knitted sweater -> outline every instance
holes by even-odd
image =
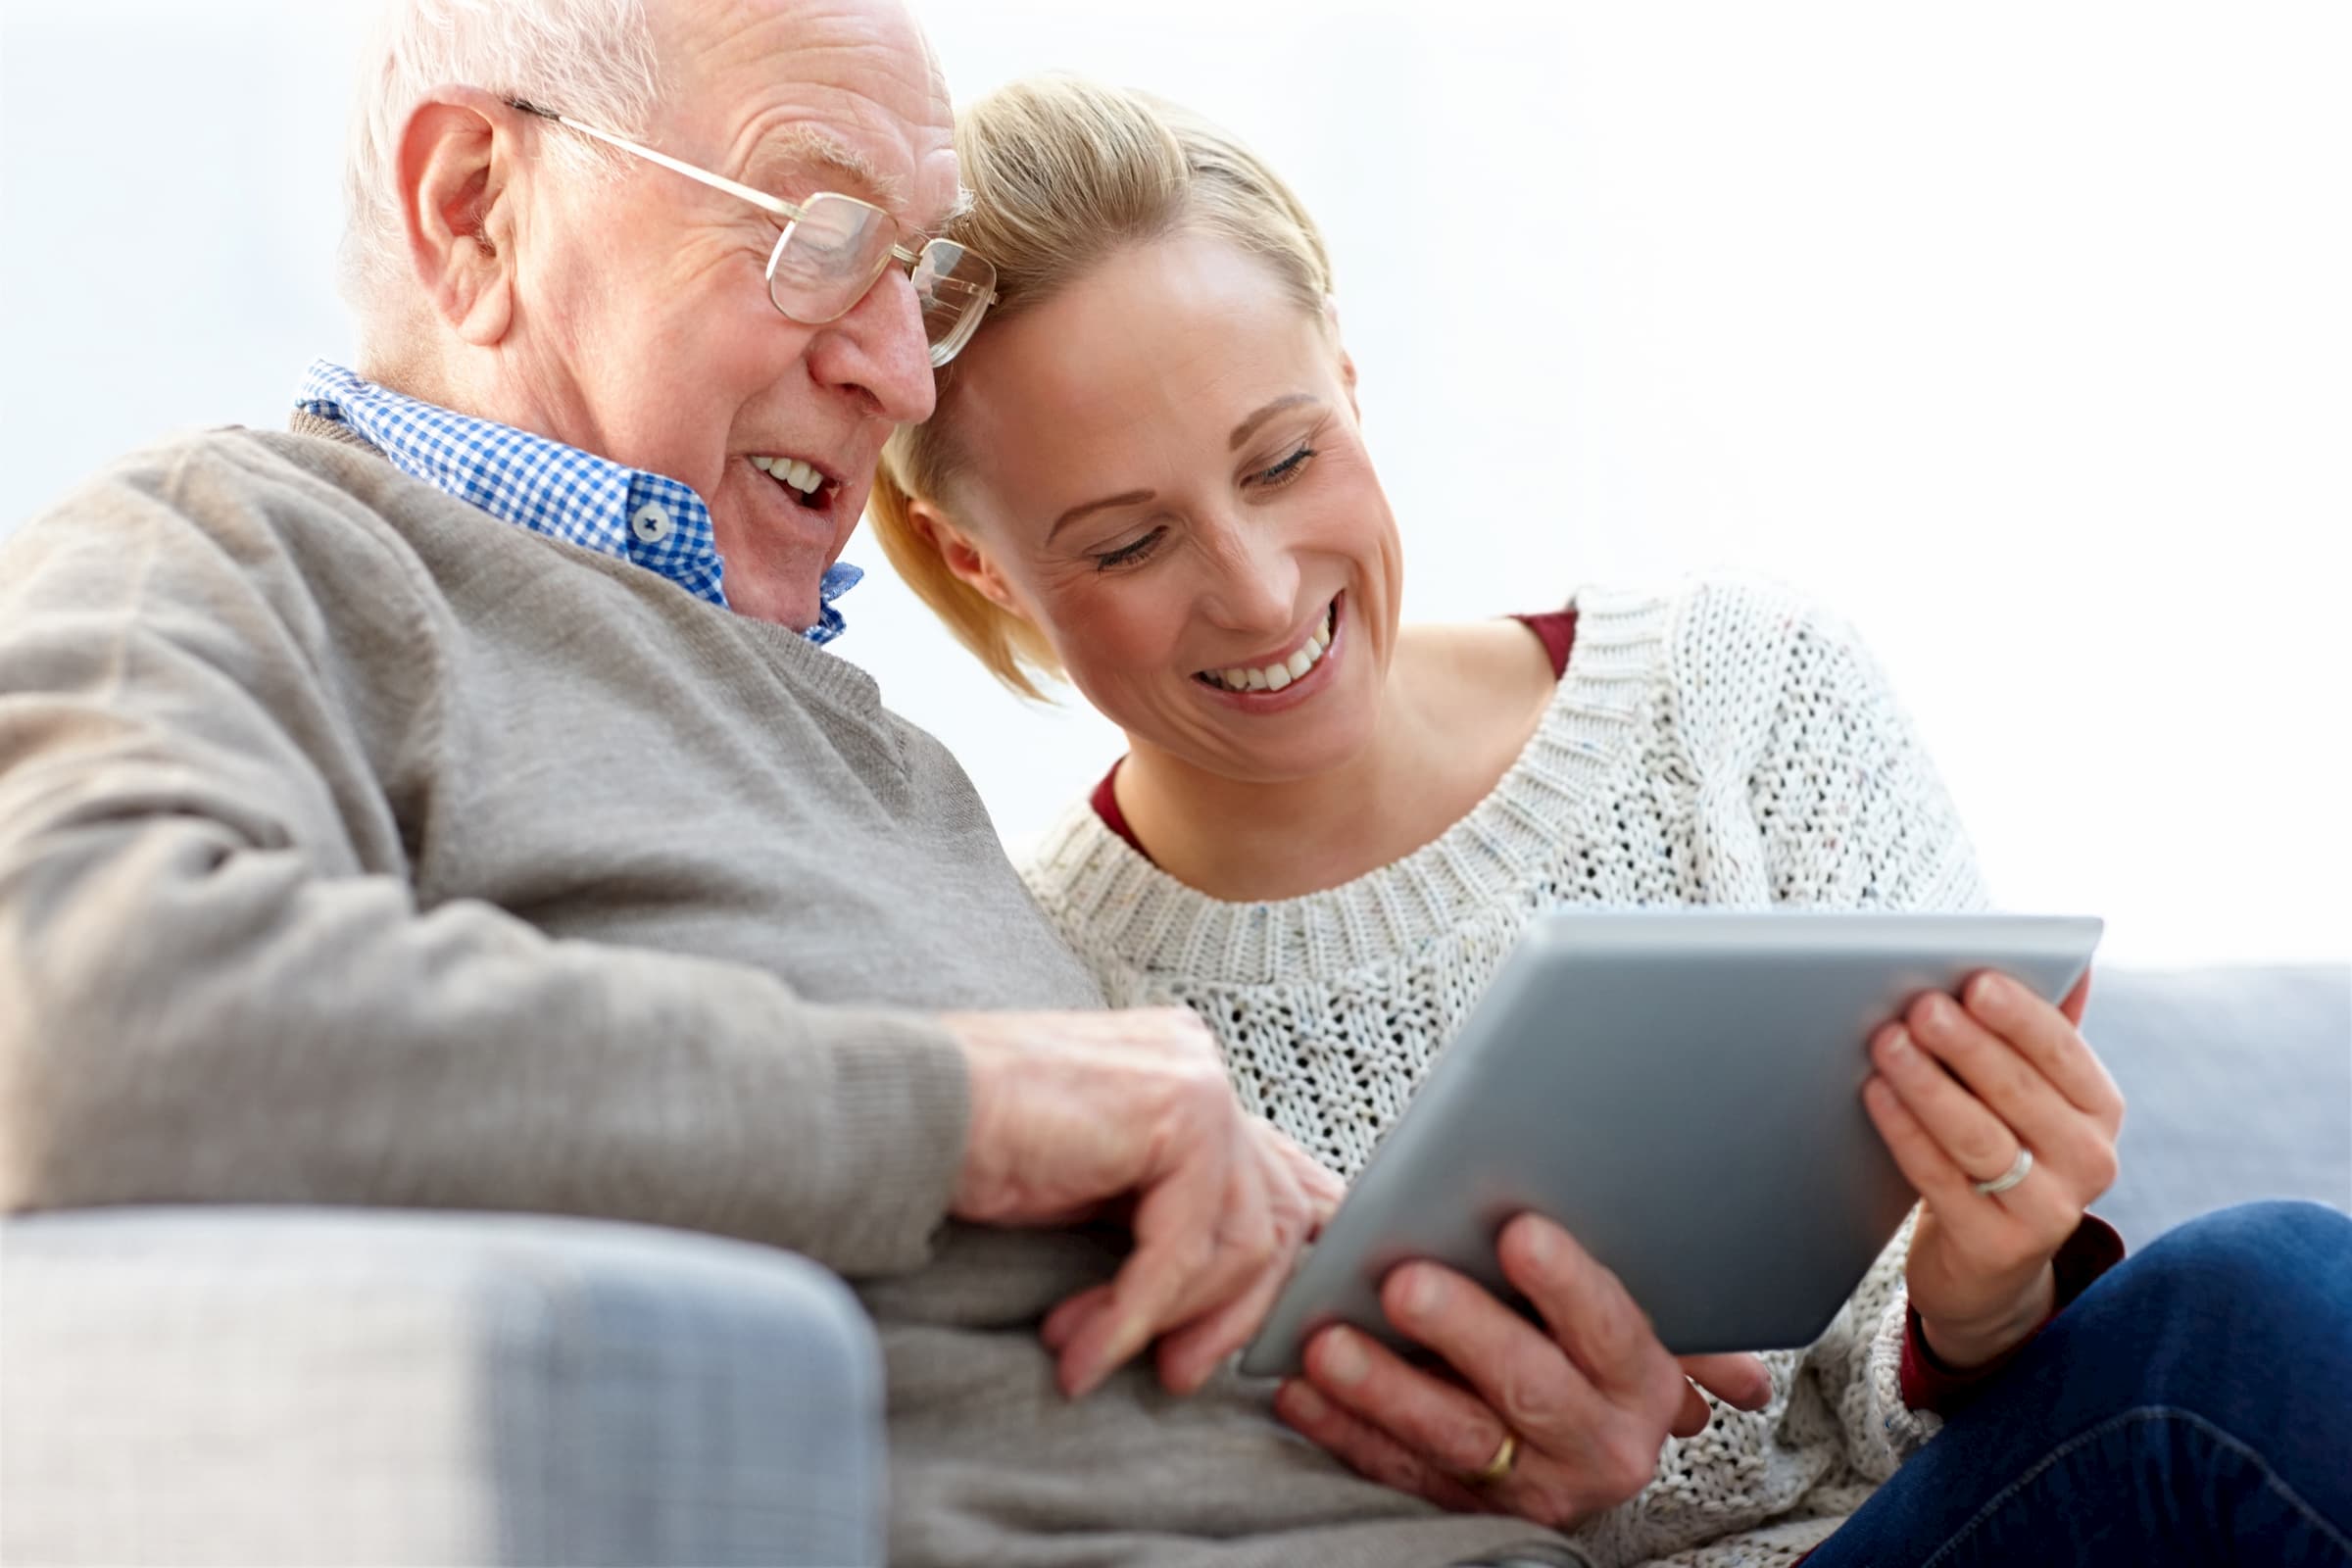
[[[1243,1099],[1345,1175],[1355,1174],[1534,914],[1557,904],[1972,909],[1986,904],[1972,853],[1948,797],[1878,669],[1851,634],[1827,614],[1770,587],[1725,580],[1670,594],[1583,593],[1573,652],[1545,716],[1506,775],[1471,812],[1418,852],[1331,891],[1270,904],[1223,904],[1167,877],[1079,802],[1044,836],[1023,874],[1114,1005],[1184,1003],[1217,1032]],[[1784,1563],[1822,1538],[1936,1428],[1935,1417],[1906,1408],[1899,1392],[1907,1225],[1816,1346],[1769,1356],[1777,1396],[1752,1415],[1718,1405],[1707,1433],[1668,1445],[1657,1479],[1642,1494],[1578,1532],[1577,1544],[1598,1562]]]

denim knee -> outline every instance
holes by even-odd
[[[2298,1200],[2267,1200],[2239,1205],[2195,1218],[2167,1233],[2097,1285],[2084,1300],[2107,1331],[2165,1360],[2217,1373],[2230,1363],[2253,1372],[2294,1370],[2314,1378],[2352,1379],[2352,1217],[2318,1203]]]
[[[2166,1233],[2144,1250],[2133,1273],[2172,1297],[2228,1302],[2230,1310],[2304,1310],[2331,1305],[2338,1315],[2352,1308],[2352,1217],[2314,1201],[2278,1200],[2244,1203],[2194,1218]]]

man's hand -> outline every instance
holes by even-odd
[[[958,1014],[942,1020],[965,1049],[973,1117],[952,1211],[958,1219],[1003,1226],[1069,1225],[1130,1199],[1135,1250],[1112,1281],[1068,1298],[1049,1316],[1043,1330],[1065,1394],[1081,1396],[1156,1339],[1159,1376],[1174,1392],[1192,1392],[1253,1334],[1287,1278],[1298,1251],[1336,1207],[1344,1188],[1339,1179],[1264,1121],[1242,1111],[1211,1034],[1190,1010],[1174,1008],[1093,1012]]]
[[[1497,1249],[1505,1277],[1542,1312],[1541,1329],[1468,1278],[1430,1262],[1401,1265],[1383,1281],[1382,1304],[1393,1326],[1444,1358],[1460,1380],[1418,1369],[1363,1334],[1342,1327],[1327,1328],[1308,1344],[1305,1378],[1283,1385],[1277,1410],[1289,1423],[1371,1479],[1461,1511],[1506,1511],[1562,1530],[1636,1494],[1653,1478],[1665,1438],[1693,1436],[1707,1425],[1709,1411],[1692,1379],[1739,1408],[1761,1409],[1773,1395],[1768,1373],[1753,1355],[1720,1355],[1677,1360],[1666,1351],[1620,1282],[1554,1224],[1523,1214],[1504,1229]],[[1511,1441],[1508,1468],[1484,1483],[1473,1479],[1504,1453]]]
[[[1963,986],[1960,1003],[1939,993],[1923,996],[1870,1042],[1876,1074],[1864,1088],[1865,1105],[1898,1164],[1924,1200],[1906,1266],[1907,1291],[1931,1348],[1956,1371],[1988,1362],[2033,1333],[2052,1310],[2055,1289],[2052,1259],[2116,1175],[2124,1098],[2078,1029],[2087,996],[2089,975],[2056,1007],[2006,976],[1986,971]],[[2013,1169],[2021,1149],[2032,1151],[2031,1169],[2014,1188],[1989,1196],[1975,1188]]]

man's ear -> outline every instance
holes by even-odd
[[[434,314],[466,343],[486,347],[502,340],[514,322],[515,208],[509,180],[518,166],[524,116],[492,96],[472,88],[452,88],[417,106],[403,128],[396,166],[407,239],[416,275]]]
[[[951,522],[929,501],[909,500],[907,516],[911,526],[940,556],[952,574],[1002,610],[1020,618],[1029,619],[999,568],[970,536]]]
[[[1333,344],[1340,354],[1340,366],[1344,387],[1348,398],[1351,412],[1360,422],[1361,415],[1357,395],[1357,370],[1351,357],[1345,348],[1336,297],[1327,294],[1324,303],[1325,323]]]

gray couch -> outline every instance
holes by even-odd
[[[535,1217],[303,1209],[152,1208],[40,1216],[0,1225],[0,1563],[855,1564],[883,1560],[882,1384],[871,1332],[840,1282],[801,1258],[744,1244],[602,1222]],[[2195,1212],[2249,1198],[2293,1195],[2352,1207],[2352,969],[2314,967],[2102,974],[2087,1027],[2132,1098],[2121,1185],[2101,1208],[2135,1245]]]

